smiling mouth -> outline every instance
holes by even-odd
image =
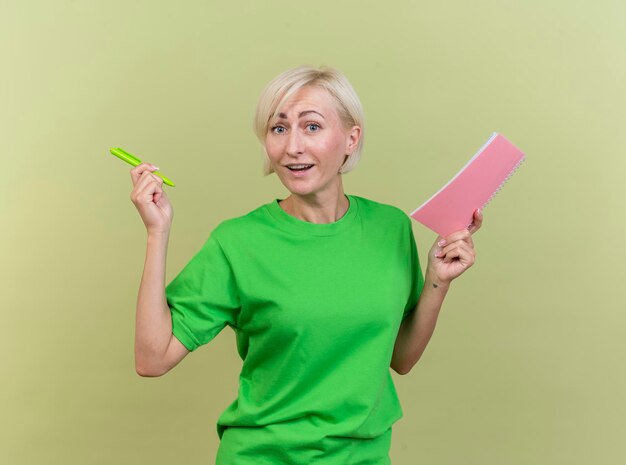
[[[302,164],[298,165],[287,165],[286,167],[290,170],[295,172],[299,172],[306,171],[310,169],[315,165],[312,164]]]

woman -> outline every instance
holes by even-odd
[[[357,164],[363,143],[363,113],[358,97],[345,77],[335,69],[300,67],[286,71],[267,84],[256,107],[255,131],[266,152],[265,174],[276,173],[291,195],[265,204],[243,216],[222,221],[211,233],[204,245],[168,286],[164,288],[166,253],[173,212],[153,165],[143,163],[130,171],[134,186],[131,197],[148,230],[147,255],[137,305],[135,357],[138,375],[159,376],[170,370],[191,351],[210,341],[228,324],[236,332],[238,352],[243,360],[238,397],[218,419],[217,431],[221,440],[216,464],[388,464],[392,424],[403,415],[388,367],[405,375],[419,359],[429,341],[450,282],[474,263],[475,255],[471,234],[480,228],[482,216],[477,210],[471,227],[437,240],[430,250],[425,276],[421,271],[410,218],[398,208],[344,193],[341,177]]]

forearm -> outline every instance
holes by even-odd
[[[445,283],[437,279],[434,274],[427,270],[424,286],[415,310],[404,320],[400,327],[394,347],[391,366],[395,371],[401,374],[407,374],[421,357],[434,331],[441,307],[449,288],[449,283]]]
[[[172,332],[172,323],[171,316],[165,295],[165,277],[166,259],[169,237],[168,233],[160,235],[148,235],[145,263],[137,300],[136,315],[135,346],[135,363],[137,372],[141,374],[148,374],[157,370],[170,341]]]

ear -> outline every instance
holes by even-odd
[[[348,131],[346,139],[346,154],[352,154],[358,145],[361,135],[361,127],[356,125],[351,128]]]

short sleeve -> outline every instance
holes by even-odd
[[[235,326],[240,307],[239,295],[231,266],[218,240],[212,233],[202,247],[165,289],[166,298],[172,317],[172,333],[190,352],[211,341],[226,325]]]
[[[412,229],[412,223],[409,217],[408,226],[407,255],[409,256],[411,283],[411,287],[407,302],[403,314],[403,320],[415,309],[424,285],[424,277],[421,268],[416,244]]]

